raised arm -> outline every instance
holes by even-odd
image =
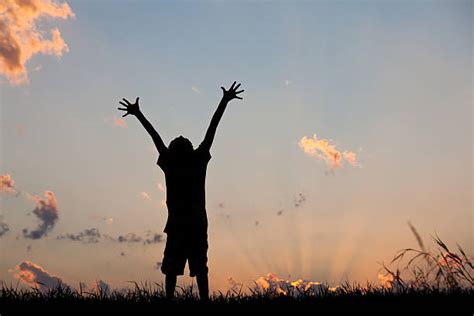
[[[137,118],[149,134],[151,137],[159,153],[162,154],[167,148],[163,142],[160,136],[151,124],[146,118],[140,110],[139,105],[139,97],[137,97],[135,103],[130,103],[127,99],[123,98],[119,103],[125,108],[117,108],[122,111],[126,111],[126,113],[121,117],[125,117],[130,114],[136,116]]]
[[[206,133],[205,137],[200,146],[205,150],[210,150],[213,142],[217,127],[229,102],[233,99],[243,99],[237,95],[245,91],[243,90],[237,91],[241,84],[236,84],[235,80],[229,90],[225,90],[224,87],[220,87],[223,91],[223,96],[212,118],[209,126]]]

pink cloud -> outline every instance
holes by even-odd
[[[149,200],[151,199],[148,193],[143,191],[144,192],[140,192],[140,196],[144,198],[145,199]]]
[[[115,117],[114,120],[114,126],[127,128],[128,127],[127,124],[124,119]]]

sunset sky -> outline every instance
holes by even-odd
[[[435,232],[452,247],[459,243],[473,256],[473,220],[472,1],[153,1],[31,0],[20,6],[13,0],[0,0],[0,175],[0,280],[16,283],[20,263],[29,261],[72,286],[102,280],[114,288],[128,287],[130,280],[158,282],[165,280],[156,263],[162,260],[165,236],[163,230],[166,219],[164,174],[156,164],[158,155],[148,134],[132,115],[122,120],[118,100],[140,96],[140,107],[167,144],[181,134],[198,146],[222,95],[221,86],[229,87],[234,80],[242,83],[243,99],[231,101],[219,126],[211,152],[206,188],[209,225],[210,288],[227,290],[229,277],[247,286],[270,271],[283,278],[322,281],[337,284],[345,280],[376,282],[381,262],[388,263],[399,249],[418,246],[406,222],[411,221],[428,244]],[[188,285],[192,280],[186,276],[179,281]]]

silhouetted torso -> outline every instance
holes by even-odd
[[[207,218],[205,206],[205,181],[207,166],[211,157],[210,152],[199,147],[191,152],[187,157],[174,157],[167,151],[159,155],[157,163],[165,173],[166,187],[166,193],[168,212],[168,219],[164,230],[166,233],[181,232],[187,232],[205,229],[207,230]]]

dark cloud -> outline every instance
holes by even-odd
[[[144,240],[144,244],[153,244],[160,243],[164,241],[163,235],[154,233],[156,234],[151,235],[153,236],[148,237]]]
[[[294,207],[299,208],[297,207],[301,207],[304,204],[306,200],[306,196],[302,193],[299,193],[294,199]]]
[[[4,222],[2,222],[4,221],[0,222],[0,237],[4,236],[10,229],[8,225]]]
[[[97,228],[90,228],[76,234],[71,234],[69,233],[64,235],[60,235],[55,239],[66,239],[74,241],[79,241],[85,243],[97,243],[101,240],[101,235]]]
[[[219,213],[216,215],[223,219],[228,220],[231,218],[231,215],[226,213]]]
[[[94,291],[101,294],[106,295],[106,296],[110,294],[110,286],[106,282],[102,280],[98,280],[95,285],[93,289],[93,291]]]
[[[45,199],[43,199],[37,195],[33,196],[33,198],[36,202],[36,207],[33,211],[33,214],[35,214],[39,222],[38,226],[35,230],[29,231],[25,228],[23,231],[23,236],[26,238],[35,239],[39,239],[47,235],[49,231],[51,231],[58,220],[59,216],[58,207],[58,203],[55,196],[53,192],[49,191],[44,192]]]
[[[126,235],[122,235],[118,236],[116,240],[121,243],[138,243],[142,242],[145,245],[160,243],[164,241],[163,235],[155,233],[147,232],[144,237],[138,235],[134,233],[129,233]]]
[[[281,216],[283,214],[283,210],[279,210],[277,213],[277,216]]]
[[[47,291],[51,289],[55,288],[59,286],[65,287],[69,287],[67,284],[63,283],[62,278],[52,275],[42,267],[30,261],[24,260],[15,267],[15,273],[14,277],[21,281],[23,283],[30,286],[38,286],[41,291]]]
[[[116,240],[117,241],[121,243],[138,243],[143,241],[143,238],[140,236],[134,233],[129,233],[126,235],[119,235]]]
[[[136,244],[141,243],[144,245],[148,245],[160,243],[164,241],[164,238],[162,234],[154,233],[148,230],[143,236],[135,233],[129,233],[125,235],[120,235],[116,237],[111,236],[106,234],[101,234],[99,230],[95,228],[90,228],[76,234],[69,233],[64,235],[60,235],[55,238],[57,239],[64,240],[77,241],[85,243],[97,243],[101,241],[108,241],[121,243],[125,243]],[[125,254],[121,255],[125,257]]]
[[[125,252],[122,251],[120,254],[120,256],[125,257],[126,256]]]
[[[259,224],[259,222],[257,219],[254,224],[256,226],[260,225]]]

